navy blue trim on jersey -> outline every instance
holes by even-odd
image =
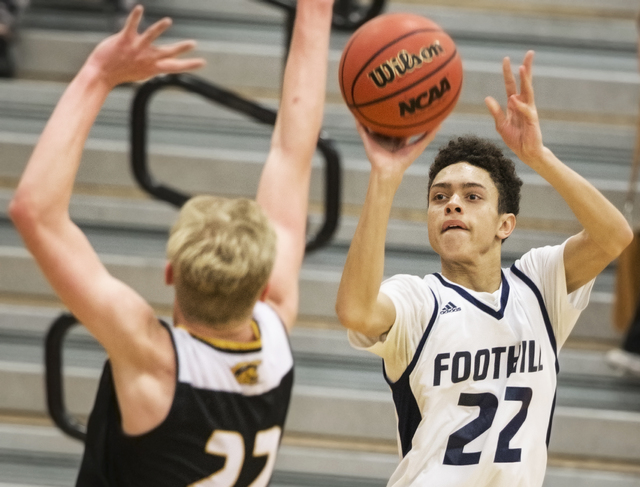
[[[446,280],[438,273],[432,274],[439,279],[442,285],[454,290],[466,300],[484,312],[498,320],[501,320],[504,316],[504,312],[509,298],[510,288],[504,275],[501,271],[502,292],[500,302],[501,307],[497,311],[477,299],[466,290],[463,288]]]
[[[555,363],[556,373],[559,373],[559,365],[557,348],[557,344],[554,331],[541,293],[540,291],[533,281],[513,264],[511,267],[512,272],[530,288],[536,297],[538,301],[545,324],[546,328],[555,357]]]
[[[412,447],[412,440],[419,425],[422,419],[422,415],[410,385],[410,376],[416,365],[429,335],[438,315],[439,307],[438,301],[432,291],[434,299],[434,309],[428,325],[422,337],[412,360],[405,370],[400,378],[395,382],[390,381],[386,373],[383,359],[383,374],[385,379],[390,386],[398,418],[398,429],[402,451],[402,456],[405,457]]]
[[[555,412],[557,393],[557,390],[554,394],[550,416],[549,421],[547,433],[546,442],[547,449],[548,449],[550,441],[552,426],[554,416]]]

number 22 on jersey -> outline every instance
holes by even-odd
[[[244,456],[245,446],[243,437],[236,431],[215,430],[207,442],[205,450],[209,454],[226,457],[224,467],[208,477],[190,485],[189,487],[231,487],[235,485],[240,475],[244,462]],[[267,460],[263,469],[249,487],[266,487],[269,482],[274,466],[281,435],[281,429],[278,425],[269,429],[260,431],[256,435],[253,454],[254,457],[266,456]]]
[[[464,452],[463,448],[472,441],[487,431],[491,427],[497,411],[499,403],[498,399],[493,393],[461,393],[458,404],[460,406],[475,406],[480,408],[480,412],[477,418],[451,434],[448,441],[443,464],[448,465],[473,465],[479,463],[481,452]],[[532,397],[532,389],[528,387],[506,387],[505,401],[518,401],[522,403],[520,410],[510,421],[500,433],[494,459],[494,463],[513,463],[521,461],[521,449],[510,449],[509,444],[526,419],[528,410]]]

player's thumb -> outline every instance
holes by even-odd
[[[489,111],[493,117],[497,126],[503,122],[505,116],[498,102],[491,96],[487,96],[484,101]]]

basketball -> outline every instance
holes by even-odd
[[[463,77],[462,62],[454,42],[440,26],[425,17],[406,13],[393,13],[379,16],[367,22],[354,32],[344,48],[339,67],[339,82],[342,95],[349,109],[362,124],[373,132],[389,137],[405,138],[429,132],[438,126],[453,110],[460,95]]]

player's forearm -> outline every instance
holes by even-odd
[[[300,225],[306,225],[309,185],[311,174],[311,163],[321,126],[325,99],[328,51],[333,0],[305,0],[298,3],[290,51],[285,70],[280,106],[271,142],[271,150],[258,187],[257,200],[267,211],[270,217],[279,224],[292,229],[300,229]]]
[[[325,99],[327,72],[327,63],[333,0],[299,0],[297,6],[296,17],[289,54],[285,70],[280,108],[271,144],[279,146],[283,151],[298,154],[301,159],[308,160],[314,154],[317,138],[321,128]]]
[[[298,4],[291,45],[284,76],[281,102],[271,141],[271,148],[261,176],[256,198],[275,227],[278,235],[277,254],[266,298],[278,311],[288,327],[294,322],[298,304],[298,278],[305,250],[311,164],[322,122],[326,87],[327,65],[333,0],[300,0]]]
[[[566,202],[592,241],[598,245],[605,253],[613,258],[617,257],[630,242],[633,237],[632,231],[622,213],[599,191],[584,178],[564,164],[548,149],[544,148],[542,152],[542,156],[535,161],[524,161],[555,188]]]
[[[76,174],[80,163],[83,147],[92,125],[108,93],[109,89],[92,68],[83,68],[70,84],[59,101],[40,138],[28,162],[15,193],[11,208],[11,214],[19,228],[23,220],[30,220],[42,224],[55,225],[59,219],[68,217],[68,207]]]
[[[377,301],[384,273],[385,251],[385,244],[388,222],[397,185],[386,181],[377,174],[372,173],[361,215],[346,259],[336,301],[336,312],[340,321],[345,327],[371,335],[386,331],[392,323],[388,323],[385,330],[376,330],[376,321],[382,318],[377,312]]]

